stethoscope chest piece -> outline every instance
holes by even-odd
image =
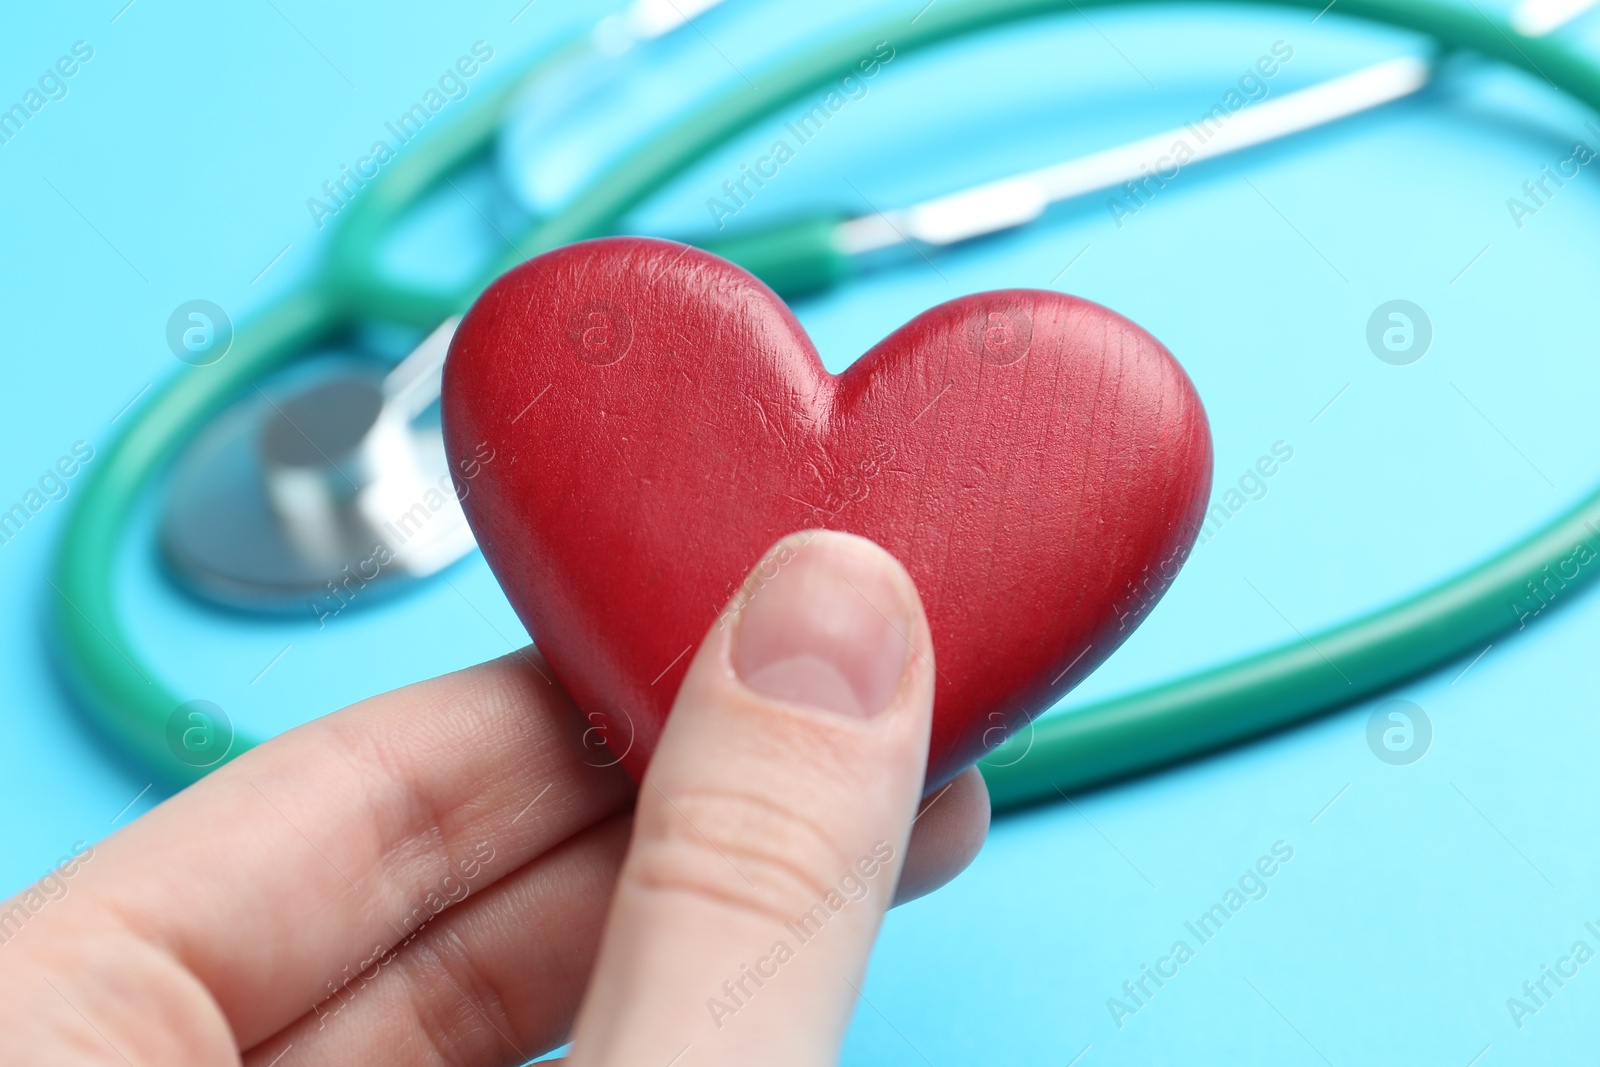
[[[309,611],[320,619],[441,570],[476,547],[452,483],[438,427],[417,421],[438,397],[440,367],[455,325],[452,319],[391,372],[363,365],[341,365],[293,391],[274,396],[259,390],[228,411],[198,437],[175,467],[161,527],[162,552],[179,582],[205,599],[249,610]]]

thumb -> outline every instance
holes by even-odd
[[[899,563],[869,540],[815,530],[784,539],[765,557],[704,640],[686,676],[639,794],[631,847],[622,870],[589,991],[575,1029],[575,1064],[827,1064],[837,1055],[883,912],[892,900],[923,782],[935,678],[929,631],[914,584]]]

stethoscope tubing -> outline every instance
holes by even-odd
[[[318,341],[363,318],[376,317],[426,328],[466,308],[489,281],[519,261],[567,243],[612,232],[630,211],[708,153],[780,108],[840,77],[877,41],[891,40],[901,54],[1029,18],[1153,0],[942,0],[909,24],[903,19],[843,36],[768,72],[682,121],[595,181],[562,209],[513,242],[516,250],[465,292],[447,293],[400,286],[378,273],[374,254],[392,222],[440,179],[485,151],[517,86],[507,86],[365,189],[336,233],[322,277],[239,331],[226,358],[210,366],[185,369],[139,410],[90,475],[69,518],[54,568],[53,624],[66,671],[94,720],[162,779],[176,786],[206,773],[177,759],[166,744],[166,720],[184,699],[137,657],[117,613],[113,569],[119,540],[141,495],[179,447],[235,396]],[[1198,756],[1353,703],[1479,650],[1486,643],[1527,623],[1510,606],[1526,598],[1526,585],[1561,567],[1600,525],[1600,489],[1531,535],[1425,591],[1302,640],[1030,724],[980,764],[998,810],[1047,800]],[[1554,37],[1530,38],[1478,12],[1435,0],[1340,0],[1338,13],[1430,35],[1444,48],[1477,52],[1543,78],[1591,108],[1600,110],[1600,66]],[[1600,566],[1580,566],[1562,585],[1563,599],[1592,578]],[[1257,4],[1325,11],[1324,0],[1246,0]],[[795,247],[815,255],[817,242],[802,234]],[[254,743],[239,736],[230,756]],[[1156,0],[1167,3],[1214,3],[1210,0]]]

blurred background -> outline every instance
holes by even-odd
[[[1186,169],[1134,212],[1097,193],[1060,206],[1030,227],[946,250],[874,259],[851,285],[797,301],[796,311],[835,372],[916,312],[966,292],[1003,287],[1051,287],[1107,304],[1160,337],[1196,381],[1216,437],[1215,501],[1226,505],[1170,592],[1134,637],[1057,711],[1294,638],[1434,583],[1538,526],[1592,490],[1595,302],[1600,205],[1591,171],[1527,192],[1584,144],[1600,150],[1592,117],[1538,79],[1456,56],[1420,96],[1311,133]],[[1530,1014],[1507,1003],[1600,925],[1599,600],[1578,594],[1542,612],[1520,633],[1383,698],[1408,700],[1414,736],[1397,748],[1370,728],[1379,700],[1207,760],[999,819],[976,865],[948,888],[889,916],[842,1059],[846,1064],[1547,1063],[1584,1056],[1600,1000],[1600,965],[1581,968]],[[445,6],[114,0],[16,8],[0,38],[0,109],[23,101],[29,118],[0,128],[0,512],[23,500],[62,457],[101,453],[151,386],[187,369],[167,343],[174,311],[207,300],[238,326],[313,279],[342,207],[326,188],[382,141],[406,153],[390,125],[434,88],[446,98],[419,137],[431,136],[566,35],[592,27],[621,6],[568,0],[474,0]],[[637,212],[628,229],[683,238],[746,233],[808,209],[861,215],[1192,122],[1235,89],[1261,101],[1391,57],[1430,54],[1429,42],[1342,18],[1336,3],[1324,12],[1227,5],[1090,8],[891,60],[737,212],[710,203],[779,135],[786,113],[702,161]],[[221,706],[239,729],[267,736],[370,694],[502,654],[527,638],[475,552],[433,582],[325,618],[222,609],[180,587],[156,550],[164,492],[154,493],[122,544],[118,589],[137,650],[185,695]],[[603,68],[607,91],[580,109],[530,99],[517,109],[493,158],[424,205],[382,251],[387,268],[428,282],[458,282],[498,254],[521,223],[704,95],[730,90],[837,26],[921,16],[925,3],[730,0],[674,33],[659,66]],[[80,841],[95,841],[160,800],[163,787],[103,739],[72,698],[48,634],[48,567],[76,489],[72,478],[1,545],[0,894],[22,889]],[[1421,356],[1397,362],[1368,340],[1395,300],[1426,330]],[[418,337],[375,327],[339,357],[391,362]],[[1204,943],[1186,928],[1233,889],[1251,899]],[[1182,938],[1195,951],[1162,985],[1133,986]],[[1600,50],[1600,15],[1559,31]],[[463,55],[478,60],[475,74],[441,83]],[[1241,82],[1269,54],[1277,72]],[[1274,874],[1240,883],[1265,855]]]

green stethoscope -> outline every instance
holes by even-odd
[[[382,320],[426,330],[465,310],[485,285],[522,257],[507,258],[466,289],[448,292],[400,284],[380,273],[374,252],[404,212],[449,176],[484,155],[519,85],[501,90],[397,162],[365,189],[336,229],[320,283],[293,295],[238,333],[225,360],[184,370],[143,406],[90,472],[67,524],[53,573],[53,623],[67,672],[99,725],[169,783],[187,783],[205,772],[176,756],[167,734],[181,697],[133,655],[117,610],[113,570],[119,536],[157,472],[250,384],[361,321]],[[1001,745],[981,765],[997,810],[1016,807],[1188,759],[1350,704],[1471,653],[1525,622],[1514,606],[1553,578],[1564,588],[1587,582],[1600,568],[1562,568],[1600,527],[1599,490],[1534,534],[1430,589],[1319,634],[1167,683],[1044,719]],[[848,73],[875,42],[892,39],[901,54],[1028,18],[1134,2],[1130,0],[938,0],[914,20],[838,37],[694,113],[597,179],[515,244],[528,255],[613,231],[626,214],[698,160],[766,116]],[[1338,12],[1429,35],[1442,49],[1475,52],[1540,76],[1589,107],[1600,110],[1600,66],[1555,38],[1530,36],[1477,12],[1434,0],[1336,0]],[[714,248],[790,295],[844,279],[852,270],[851,251],[839,241],[840,219],[811,219]],[[573,57],[572,45],[544,57],[534,68],[535,76]],[[1326,0],[1255,0],[1265,4],[1327,11]],[[236,737],[230,756],[255,743]]]

